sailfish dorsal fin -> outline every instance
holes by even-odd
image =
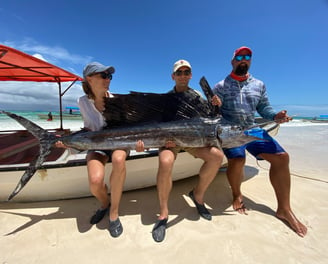
[[[103,114],[109,127],[116,126],[129,125],[154,122],[163,122],[200,117],[212,117],[213,111],[208,102],[192,89],[187,90],[189,91],[178,93],[169,93],[161,94],[153,93],[131,92],[128,94],[114,94],[114,97],[109,98],[105,98],[105,109]]]

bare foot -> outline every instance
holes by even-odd
[[[303,237],[306,235],[307,231],[307,227],[298,220],[291,210],[287,210],[289,211],[281,211],[276,213],[276,217],[284,222],[300,236]]]
[[[239,197],[234,197],[232,205],[234,210],[241,214],[243,214],[247,215],[247,210],[248,210],[244,204],[242,197],[243,196],[237,196]]]

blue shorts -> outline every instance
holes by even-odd
[[[246,150],[253,155],[256,159],[261,160],[263,159],[258,156],[263,153],[271,154],[284,153],[285,151],[279,144],[276,140],[274,140],[264,129],[258,128],[257,128],[249,130],[245,131],[245,134],[248,135],[253,136],[264,139],[265,140],[256,140],[241,146],[234,148],[227,149],[223,149],[224,153],[228,159],[242,157],[243,159],[246,155]]]

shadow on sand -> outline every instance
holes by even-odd
[[[10,214],[24,217],[28,219],[26,223],[12,230],[6,231],[5,236],[12,235],[30,227],[42,221],[58,219],[76,219],[77,229],[82,233],[89,231],[92,226],[89,222],[90,217],[97,209],[99,205],[97,200],[93,197],[75,199],[41,202],[20,203],[10,202],[0,203],[0,214]],[[157,218],[157,214],[159,210],[156,187],[151,187],[132,191],[128,191],[123,194],[120,207],[120,216],[141,214],[141,224],[146,225],[153,225]],[[170,219],[168,223],[168,228],[176,224],[185,219],[195,221],[200,218],[188,194],[196,184],[198,180],[198,176],[193,176],[186,179],[174,182],[170,197],[169,205],[170,211]],[[226,176],[225,170],[221,169],[217,176],[207,191],[205,198],[206,204],[213,216],[228,215],[233,215],[237,214],[231,207],[231,191]],[[263,204],[259,204],[244,196],[244,201],[247,208],[271,215],[276,214],[273,210]],[[250,166],[245,166],[245,182],[258,174],[258,169]],[[25,213],[23,212],[32,209],[41,209],[46,207],[48,211],[53,209],[53,212],[46,214],[37,214]],[[108,221],[103,220],[96,225],[98,229],[108,229]]]

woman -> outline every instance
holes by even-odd
[[[123,231],[123,228],[119,218],[119,207],[126,175],[126,169],[125,162],[128,155],[128,151],[118,149],[113,151],[109,150],[89,150],[87,156],[87,164],[89,184],[91,193],[96,197],[101,204],[101,208],[97,210],[90,220],[90,224],[97,224],[105,215],[109,208],[109,230],[112,237],[119,237]],[[97,62],[92,62],[85,67],[83,72],[84,80],[82,84],[85,95],[79,98],[78,104],[83,118],[85,129],[93,131],[101,130],[106,124],[101,112],[104,110],[104,97],[110,97],[114,96],[109,91],[109,86],[112,79],[112,75],[115,71],[114,67],[110,66],[105,66]],[[105,165],[111,156],[112,170],[109,181],[111,194],[109,200],[107,186],[104,182],[105,170]],[[143,142],[139,140],[136,144],[136,151],[144,151],[144,146]]]

